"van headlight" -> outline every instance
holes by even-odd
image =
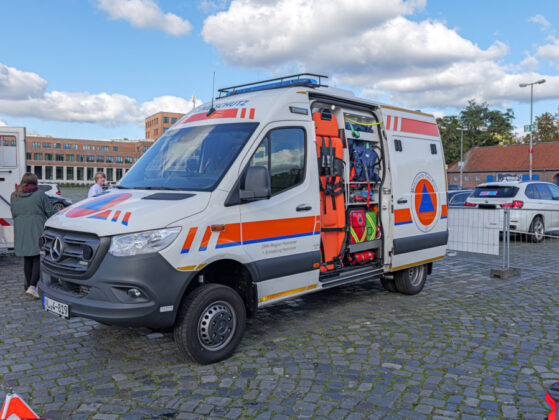
[[[181,231],[181,227],[168,228],[141,232],[131,234],[112,236],[109,253],[115,256],[129,256],[153,253],[162,250],[171,244],[176,238]]]

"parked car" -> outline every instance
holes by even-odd
[[[492,182],[479,185],[465,202],[465,206],[470,206],[490,209],[511,207],[510,219],[510,230],[522,233],[529,233],[528,238],[534,242],[540,242],[545,238],[545,233],[559,230],[559,187],[551,183],[535,181],[528,181],[524,182]]]
[[[454,191],[463,189],[458,185],[454,184],[448,184],[447,189],[449,191]]]
[[[55,195],[56,196],[47,195],[55,211],[57,212],[71,205],[72,205],[72,200],[69,199],[64,197]]]
[[[448,206],[451,207],[463,207],[465,204],[466,199],[470,196],[473,191],[474,190],[459,190],[457,191],[449,191],[448,194]]]
[[[60,189],[57,183],[38,183],[38,188],[44,191],[47,196],[55,197],[61,195],[60,190]]]

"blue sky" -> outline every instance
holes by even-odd
[[[516,117],[515,125],[521,126],[529,121],[529,89],[519,89],[518,83],[545,78],[548,82],[535,88],[534,113],[557,112],[559,104],[559,4],[556,0],[522,1],[374,0],[216,0],[171,1],[137,0],[70,0],[0,2],[0,15],[5,17],[0,26],[0,124],[27,126],[28,132],[75,138],[143,138],[143,118],[159,110],[185,112],[190,109],[192,94],[204,101],[211,99],[211,75],[216,71],[216,88],[306,70],[330,75],[332,84],[350,89],[359,94],[394,104],[442,114],[453,114],[470,99],[485,101],[497,108],[513,107]]]

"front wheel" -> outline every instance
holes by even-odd
[[[394,273],[394,280],[396,288],[400,293],[411,295],[419,294],[423,288],[425,284],[427,276],[427,265],[419,265],[417,266],[411,267]]]
[[[62,203],[58,202],[54,204],[53,205],[53,209],[56,211],[54,212],[58,212],[64,209],[65,207]]]
[[[179,312],[173,331],[174,339],[179,349],[185,354],[188,359],[201,364],[210,364],[226,359],[232,354],[240,341],[244,332],[246,320],[246,314],[244,302],[236,291],[229,287],[218,284],[205,284],[192,291],[182,303]]]

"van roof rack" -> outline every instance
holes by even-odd
[[[219,89],[219,98],[243,93],[281,88],[297,86],[316,87],[327,87],[328,85],[322,83],[322,79],[327,79],[328,76],[309,73],[301,73],[292,75],[245,84]]]

